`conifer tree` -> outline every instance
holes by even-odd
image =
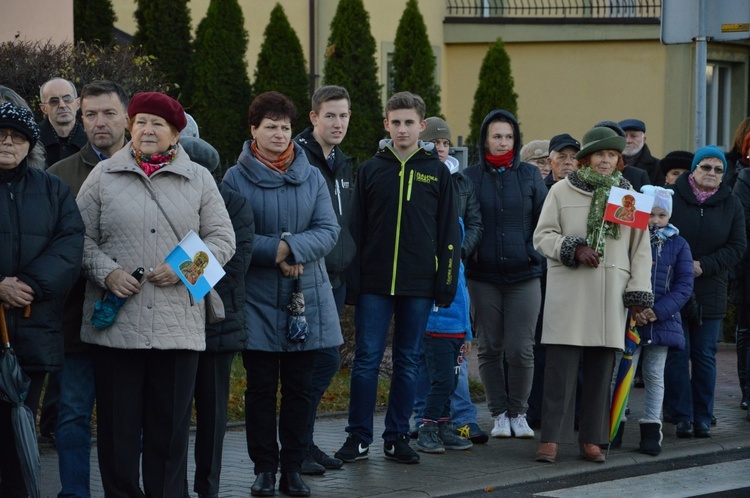
[[[133,42],[136,46],[140,45],[145,53],[156,57],[156,64],[167,76],[169,80],[179,86],[170,93],[173,97],[179,97],[180,88],[188,85],[192,73],[193,51],[191,41],[190,13],[187,4],[187,0],[137,0],[135,15],[137,26],[137,30],[133,38]]]
[[[331,23],[331,31],[325,56],[324,73],[324,84],[340,85],[348,89],[352,104],[352,115],[343,149],[347,154],[357,158],[360,163],[369,158],[376,152],[379,140],[383,137],[383,113],[380,94],[381,87],[377,80],[376,43],[371,33],[369,17],[362,0],[341,0],[338,4],[336,13]]]
[[[514,81],[511,72],[510,60],[501,38],[498,38],[494,45],[490,47],[481,65],[478,86],[474,96],[474,101],[470,121],[470,132],[467,142],[476,146],[482,122],[487,113],[496,109],[503,109],[510,112],[518,119],[517,108],[517,100],[518,96],[514,91]],[[475,148],[470,146],[469,150],[473,152]]]
[[[394,45],[392,78],[394,92],[407,91],[420,95],[426,104],[426,117],[440,115],[440,87],[435,83],[436,60],[430,44],[424,19],[419,10],[417,0],[408,0],[397,29]]]
[[[307,115],[310,109],[309,78],[306,68],[302,46],[281,5],[277,3],[271,13],[270,20],[264,32],[264,37],[254,75],[253,92],[255,96],[268,91],[277,91],[289,97],[297,108],[298,116],[298,121],[292,132],[296,135],[309,125]]]
[[[117,19],[112,5],[111,0],[74,0],[74,38],[76,42],[84,42],[94,44],[101,46],[110,46],[114,44],[114,38],[113,34],[114,24]]]
[[[247,50],[248,34],[244,27],[244,19],[242,11],[237,0],[211,0],[205,17],[200,23],[196,32],[195,49],[196,63],[194,67],[194,76],[188,101],[191,105],[187,110],[195,119],[199,126],[201,137],[213,145],[219,153],[223,166],[234,164],[242,149],[243,144],[249,135],[249,129],[246,116],[251,100],[251,90],[244,57]]]

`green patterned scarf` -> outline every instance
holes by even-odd
[[[603,220],[610,191],[613,186],[618,186],[622,177],[621,172],[616,170],[610,175],[604,175],[586,166],[577,171],[577,175],[584,183],[593,188],[593,195],[587,219],[587,232],[586,239],[587,245],[603,256],[606,236],[610,236],[614,239],[620,239],[620,228],[619,224]]]

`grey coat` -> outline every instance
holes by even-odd
[[[341,345],[343,341],[329,278],[327,274],[324,258],[335,246],[340,229],[336,219],[327,185],[320,171],[310,165],[302,148],[294,143],[295,159],[284,174],[273,171],[255,159],[250,150],[249,140],[244,146],[238,163],[227,171],[223,182],[247,198],[253,210],[255,222],[255,235],[252,261],[245,278],[245,310],[249,332],[247,349],[274,352],[288,352],[321,349]],[[295,286],[294,280],[283,276],[274,262],[282,235],[291,248],[294,263],[304,265],[301,283],[306,305],[305,316],[309,326],[309,336],[304,343],[293,343],[287,340],[289,313],[286,308]]]

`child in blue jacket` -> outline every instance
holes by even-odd
[[[636,316],[641,342],[633,357],[633,363],[637,364],[639,356],[643,356],[642,369],[645,387],[644,412],[639,422],[641,434],[640,453],[655,455],[660,454],[662,437],[660,415],[664,394],[664,371],[668,348],[684,349],[685,341],[680,311],[692,295],[694,276],[692,255],[687,241],[679,236],[679,230],[669,222],[672,212],[672,196],[674,191],[650,185],[641,187],[643,193],[655,196],[649,223],[652,254],[652,287],[655,299],[654,306],[646,309]]]

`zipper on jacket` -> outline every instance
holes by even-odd
[[[339,211],[339,215],[343,217],[341,198],[341,192],[338,179],[334,179],[335,187],[335,194],[337,198]]]
[[[398,155],[392,147],[387,147],[398,161],[400,162],[401,170],[399,174],[399,195],[395,233],[395,238],[393,258],[392,275],[390,295],[395,295],[396,280],[398,263],[398,257],[400,241],[401,220],[402,216],[404,197],[404,184],[405,180],[404,176],[406,164],[422,147],[418,147],[409,157],[402,161]],[[411,180],[409,185],[411,187]]]
[[[410,201],[412,189],[414,173],[414,170],[411,170],[410,173],[408,186],[407,195],[407,202]]]

